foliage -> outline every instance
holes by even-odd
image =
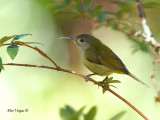
[[[111,84],[115,83],[122,83],[118,80],[113,80],[113,77],[110,77],[109,79],[108,75],[103,81],[100,81],[98,82],[105,86],[109,88],[112,87],[116,88],[117,87]],[[102,90],[104,94],[106,91],[104,88],[103,90]]]
[[[97,107],[95,106],[91,107],[87,113],[84,112],[85,108],[85,106],[79,109],[80,110],[75,110],[75,109],[68,105],[67,105],[65,106],[63,107],[65,108],[60,108],[60,116],[62,119],[63,120],[81,120],[83,117],[83,120],[94,120],[96,116],[97,112]],[[120,120],[125,113],[125,111],[122,111],[120,112],[111,118],[110,120]]]
[[[64,106],[66,107],[60,109],[60,115],[63,120],[79,120],[81,116],[82,118],[83,116],[84,120],[93,120],[96,114],[97,109],[96,106],[94,106],[87,112],[89,113],[83,113],[83,112],[85,108],[85,106],[81,108],[77,111],[70,106],[68,105]]]
[[[142,27],[140,21],[139,15],[137,11],[137,7],[136,0],[135,0],[113,1],[112,4],[117,6],[118,9],[120,9],[116,12],[112,11],[108,11],[104,10],[104,5],[95,5],[95,1],[93,0],[87,0],[83,1],[83,5],[84,13],[82,13],[82,9],[81,2],[80,0],[75,1],[67,0],[64,0],[60,1],[55,1],[49,2],[47,6],[53,13],[57,15],[68,14],[73,14],[71,15],[75,17],[73,18],[82,18],[82,14],[84,14],[85,18],[91,21],[92,21],[96,22],[97,26],[98,27],[104,25],[111,26],[112,28],[121,32],[128,36],[129,39],[132,40],[135,47],[134,52],[132,53],[134,53],[139,50],[146,52],[150,51],[150,49],[147,43],[143,41],[143,43],[141,40],[142,34],[141,37],[135,35],[136,32],[142,29]],[[146,1],[148,2],[144,2],[143,7],[149,9],[147,8],[151,8],[160,7],[160,3],[158,2],[154,2],[150,0]]]
[[[39,44],[43,45],[41,43],[37,42],[28,42],[16,41],[26,36],[30,35],[32,34],[22,34],[20,35],[16,35],[8,36],[4,36],[4,37],[0,39],[0,47],[5,46],[9,46],[7,48],[7,52],[10,57],[12,60],[16,58],[14,57],[16,57],[19,50],[19,46],[22,45],[35,44]],[[4,69],[2,62],[1,56],[0,58],[0,73],[2,69]],[[9,41],[10,39],[10,43],[5,43]]]

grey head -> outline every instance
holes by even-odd
[[[96,38],[88,34],[80,34],[80,35],[73,37],[62,37],[59,39],[69,39],[74,40],[76,44],[77,44],[79,49],[84,50],[90,47],[91,46],[95,45],[96,44],[101,43],[100,40],[99,40]]]

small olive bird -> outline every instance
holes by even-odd
[[[89,76],[93,75],[107,76],[113,73],[124,74],[126,74],[130,76],[136,80],[137,81],[148,87],[146,84],[131,73],[128,70],[122,61],[109,47],[104,44],[98,39],[90,35],[86,34],[81,34],[75,37],[62,37],[59,39],[72,39],[77,45],[79,49],[81,56],[82,60],[84,64],[88,69],[94,73],[95,74],[90,74],[86,76],[91,77]]]

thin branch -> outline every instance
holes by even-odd
[[[82,11],[83,19],[85,20],[84,10],[83,5],[83,4],[82,0],[80,0],[81,4]]]
[[[120,99],[128,105],[141,116],[146,120],[149,120],[145,115],[134,106],[128,101],[124,98],[109,88],[105,86],[91,78],[88,79],[88,77],[82,74],[78,73],[77,72],[65,69],[64,69],[60,67],[56,68],[58,67],[53,67],[41,65],[36,65],[24,64],[10,63],[4,63],[3,65],[19,66],[30,67],[43,68],[55,70],[69,73],[76,75],[85,79],[87,79],[97,85],[101,87],[107,91],[108,91]]]
[[[33,46],[35,47],[33,47],[24,43],[16,43],[12,42],[14,43],[2,44],[2,46],[11,45],[19,45],[28,47],[35,50],[36,51],[41,55],[46,58],[56,66],[57,69],[59,67],[47,54],[42,51],[37,47]]]
[[[155,75],[151,75],[151,78],[155,88],[158,95],[157,99],[158,98],[157,100],[160,101],[160,88],[156,79]]]
[[[156,52],[160,53],[160,43],[154,38],[149,26],[147,23],[147,21],[144,10],[142,4],[142,0],[135,0],[137,1],[137,5],[139,13],[139,15],[142,21],[142,24],[144,32],[143,36],[145,37],[145,41],[147,42],[151,42],[150,43],[154,48]]]

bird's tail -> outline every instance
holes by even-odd
[[[132,74],[130,73],[128,73],[129,76],[133,78],[137,81],[146,86],[149,87],[148,85],[147,85],[142,81]]]

